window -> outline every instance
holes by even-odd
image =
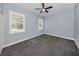
[[[43,30],[43,19],[39,19],[38,22],[38,28],[39,30]]]
[[[11,33],[24,32],[25,32],[25,15],[23,15],[23,14],[12,11],[10,11],[9,14],[10,15],[9,18],[10,28],[9,32],[10,30],[10,34]]]

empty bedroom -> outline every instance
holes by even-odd
[[[0,3],[0,56],[79,56],[79,4],[77,3]]]

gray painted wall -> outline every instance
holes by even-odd
[[[26,38],[38,35],[42,34],[42,32],[38,30],[38,19],[42,17],[41,16],[31,13],[19,7],[12,4],[4,4],[4,12],[5,16],[4,14],[5,22],[4,26],[5,24],[4,31],[5,36],[4,34],[5,40],[4,41],[4,45],[8,44],[19,41]],[[26,15],[26,19],[25,22],[26,24],[25,23],[26,26],[26,31],[24,32],[12,34],[9,34],[9,10],[15,11],[21,13],[25,14]]]
[[[74,9],[59,13],[55,15],[48,16],[44,17],[44,29],[44,33],[42,30],[42,32],[38,30],[38,20],[39,18],[43,18],[43,17],[40,16],[36,14],[34,14],[28,11],[24,10],[24,9],[17,6],[13,4],[4,4],[4,19],[5,17],[4,21],[5,19],[4,23],[5,27],[4,25],[4,35],[5,33],[4,37],[5,41],[4,39],[4,45],[6,45],[14,42],[19,41],[26,38],[38,35],[45,33],[54,34],[52,35],[57,35],[65,37],[72,38],[73,40],[74,36]],[[9,34],[9,10],[10,10],[22,13],[26,15],[26,31],[21,33],[11,34]]]
[[[74,39],[74,9],[72,9],[70,10],[56,14],[57,15],[51,15],[44,18],[44,22],[45,21],[44,23],[45,25],[44,29],[44,33],[53,34],[51,35],[56,35],[69,38]]]
[[[75,21],[74,20],[75,24],[74,22],[75,27],[74,29],[75,31],[75,41],[78,47],[79,47],[79,5],[78,3],[75,7],[75,19],[74,17]]]
[[[0,14],[0,54],[1,52],[4,41],[4,27],[3,29],[4,25],[4,20],[1,13]],[[2,8],[1,7],[2,5],[0,3],[0,12]]]

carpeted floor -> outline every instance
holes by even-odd
[[[79,51],[74,41],[72,40],[70,40],[66,39],[53,36],[43,34],[43,35],[38,36],[29,40],[27,40],[23,42],[17,44],[4,48],[1,55],[4,56],[78,56],[79,55]]]

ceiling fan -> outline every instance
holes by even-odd
[[[36,10],[40,10],[40,13],[44,12],[48,13],[48,10],[46,9],[50,9],[54,7],[52,6],[50,6],[45,8],[45,4],[43,2],[42,4],[42,8],[35,8]]]

